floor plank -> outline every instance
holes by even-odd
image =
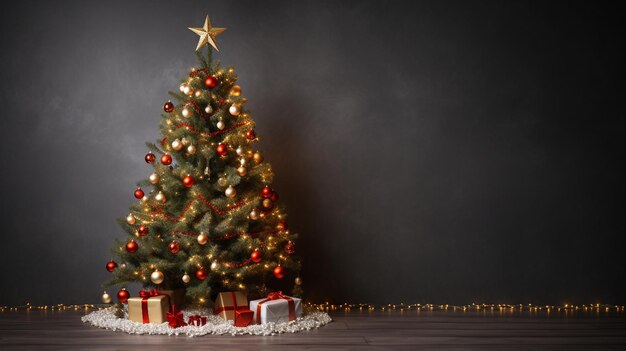
[[[194,338],[183,336],[171,336],[131,335],[94,328],[81,322],[80,317],[84,314],[79,311],[59,311],[53,312],[35,311],[25,312],[0,312],[0,350],[23,349],[60,350],[79,349],[102,350],[165,349],[171,350],[214,349],[243,350],[404,350],[436,349],[449,350],[496,350],[500,349],[521,350],[605,350],[626,349],[626,318],[623,314],[602,316],[592,315],[583,315],[572,317],[541,315],[486,315],[474,313],[435,311],[427,313],[378,311],[372,312],[338,312],[331,314],[334,320],[331,324],[319,329],[295,334],[284,334],[264,337],[258,336],[209,336]]]

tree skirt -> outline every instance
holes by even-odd
[[[211,314],[206,310],[200,310],[182,311],[186,321],[189,316],[198,314],[207,317],[207,323],[203,326],[187,326],[175,328],[169,327],[167,323],[158,324],[150,323],[146,324],[130,321],[126,312],[124,318],[117,318],[114,314],[114,308],[111,307],[89,313],[81,318],[84,323],[88,323],[94,326],[115,331],[121,331],[132,334],[175,335],[186,335],[190,337],[208,335],[206,334],[221,335],[229,334],[232,335],[273,335],[283,333],[293,333],[318,328],[327,324],[332,321],[328,314],[323,312],[316,312],[310,313],[294,321],[279,324],[271,323],[260,325],[252,325],[245,327],[235,327],[232,321],[227,321],[220,317]]]

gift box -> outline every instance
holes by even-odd
[[[166,317],[168,322],[168,325],[173,328],[177,328],[180,327],[185,326],[188,324],[184,322],[184,316],[182,312],[183,311],[180,311],[176,305],[172,305],[169,312],[166,313]]]
[[[218,294],[214,309],[214,314],[218,315],[227,320],[233,320],[236,326],[240,327],[249,325],[253,319],[253,312],[248,307],[248,301],[246,295],[242,292],[236,291],[234,292],[223,292]]]
[[[269,294],[267,298],[250,301],[250,308],[254,313],[254,321],[259,324],[272,323],[279,323],[288,322],[294,320],[302,315],[302,308],[301,299],[283,295],[282,292],[275,292]]]
[[[239,310],[235,311],[235,321],[234,325],[238,327],[245,327],[253,323],[254,317],[254,311],[247,309],[243,310]]]
[[[193,316],[189,316],[188,323],[188,325],[197,326],[202,326],[206,325],[207,321],[207,317],[206,316],[196,315],[191,315]]]
[[[185,306],[186,293],[186,289],[180,289],[170,290],[158,289],[159,294],[167,295],[168,296],[170,300],[170,304],[175,305],[181,308]]]
[[[128,299],[128,309],[129,319],[132,321],[142,323],[163,323],[167,321],[166,314],[169,310],[170,303],[168,295],[164,295],[155,290],[149,291],[142,291],[140,293],[140,297],[132,297]]]

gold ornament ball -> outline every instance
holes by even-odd
[[[212,113],[213,111],[212,107],[210,106],[212,105],[207,105],[205,108],[205,112],[208,114]]]
[[[187,118],[191,117],[192,113],[193,112],[189,109],[188,108],[184,108],[182,111],[182,113],[183,117]]]
[[[227,179],[223,177],[220,177],[218,180],[218,185],[223,187],[227,185]]]
[[[263,161],[263,157],[259,151],[258,151],[254,153],[253,158],[254,162],[257,164],[261,163]]]
[[[152,173],[149,177],[149,181],[151,184],[156,185],[159,181],[159,175],[156,173]]]
[[[236,195],[236,191],[234,187],[230,186],[225,190],[225,195],[229,198],[234,198]]]
[[[255,209],[251,211],[249,215],[252,220],[258,220],[259,218],[259,213],[255,210],[257,209]]]
[[[272,200],[270,199],[264,199],[262,203],[263,205],[263,207],[268,208],[268,209],[272,207],[273,205]]]
[[[247,175],[247,171],[246,167],[242,166],[240,166],[237,170],[237,171],[239,175],[239,176],[244,177]]]
[[[218,126],[216,127],[220,130],[223,130],[225,128],[225,124],[224,122],[220,120],[221,121],[218,121],[216,125]]]
[[[164,194],[163,194],[160,190],[155,197],[155,201],[156,200],[160,202],[164,203],[166,202],[166,198]]]
[[[151,275],[150,277],[151,281],[155,284],[161,284],[164,280],[164,274],[158,270],[155,270]]]
[[[231,88],[230,95],[235,96],[240,96],[241,92],[241,90],[240,86],[236,85],[235,85]]]
[[[204,245],[208,242],[208,238],[206,234],[202,233],[200,233],[197,238],[197,240],[200,245]]]
[[[186,284],[190,282],[191,278],[190,277],[186,272],[182,277],[182,281]]]
[[[187,152],[192,155],[195,154],[196,150],[196,147],[193,145],[189,145],[187,148]]]
[[[302,285],[302,279],[300,277],[296,277],[294,283],[295,281],[295,285]]]
[[[111,303],[112,299],[112,298],[105,290],[102,296],[102,302],[106,304],[107,304]]]
[[[200,90],[196,90],[194,94],[194,95],[196,98],[200,98],[202,95],[202,91]]]
[[[129,225],[133,225],[136,221],[135,216],[134,218],[133,214],[129,214],[126,218],[126,220]]]
[[[175,139],[171,144],[172,148],[177,151],[181,150],[183,148],[183,144],[182,143],[179,139]]]
[[[240,113],[240,107],[238,105],[234,104],[230,106],[229,110],[230,114],[234,116],[238,116]]]

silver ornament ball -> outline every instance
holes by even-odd
[[[133,214],[129,214],[126,218],[126,220],[129,225],[133,225],[136,221],[136,220]]]
[[[238,105],[234,104],[230,106],[229,110],[230,114],[234,116],[238,116],[240,113],[240,107]]]
[[[208,242],[208,238],[206,234],[202,233],[200,233],[197,238],[197,240],[200,245],[204,245]]]
[[[161,284],[164,280],[164,274],[158,270],[155,270],[151,275],[150,277],[151,281],[155,284]]]
[[[182,113],[183,117],[187,118],[191,117],[192,113],[192,111],[188,108],[184,108],[182,111]]]
[[[106,304],[107,304],[111,303],[112,299],[111,295],[109,295],[105,290],[102,296],[102,302]]]
[[[166,202],[166,198],[164,194],[163,194],[160,190],[155,197],[155,201],[156,200],[160,202],[164,203]]]
[[[244,177],[247,175],[247,168],[243,166],[241,166],[237,169],[237,173],[238,171],[239,176]]]
[[[156,173],[152,173],[149,177],[149,182],[154,185],[158,184],[159,180],[160,179],[158,174]]]
[[[182,142],[178,139],[175,139],[171,144],[172,148],[177,151],[181,150],[183,146]]]
[[[228,198],[232,198],[236,196],[236,191],[234,187],[230,186],[225,190],[225,194]]]

